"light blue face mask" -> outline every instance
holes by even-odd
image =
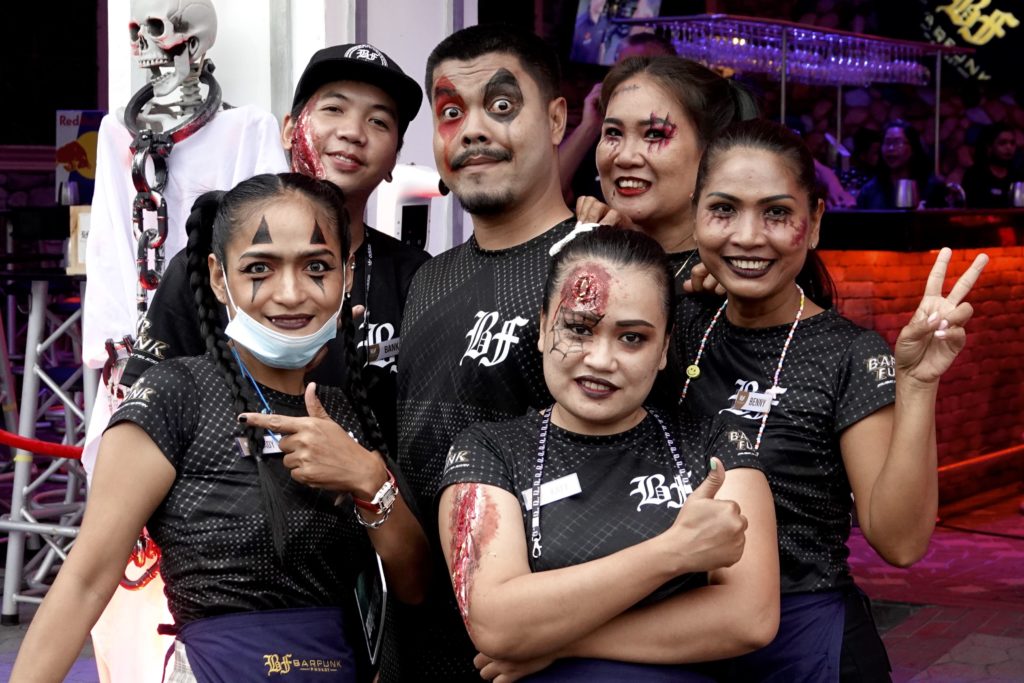
[[[233,300],[225,278],[225,288],[231,307],[226,307],[230,320],[225,329],[225,334],[243,347],[265,366],[281,369],[295,369],[307,367],[322,347],[337,336],[338,321],[345,298],[343,291],[340,308],[315,332],[302,336],[290,336],[269,328],[258,322],[237,306]],[[231,318],[231,308],[235,309],[235,316]]]

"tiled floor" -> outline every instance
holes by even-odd
[[[1019,510],[1019,497],[1010,497],[960,515],[945,518],[934,534],[928,555],[908,570],[887,566],[857,533],[851,539],[851,563],[859,584],[878,603],[877,610],[897,683],[908,681],[948,682],[985,681],[1004,683],[1024,681],[1024,517]],[[1005,536],[983,535],[970,530],[1001,534]]]
[[[884,563],[856,531],[851,539],[851,563],[858,582],[875,602],[876,618],[894,665],[894,682],[957,683],[975,681],[990,683],[1024,683],[1024,516],[1019,512],[1019,496],[988,503],[980,508],[943,519],[943,527],[936,529],[928,555],[910,569],[896,569]],[[0,680],[6,680],[33,609],[25,606],[21,627],[0,627]],[[92,683],[98,680],[90,649],[87,645],[67,680],[73,683]],[[1003,536],[977,534],[970,530],[995,533]]]

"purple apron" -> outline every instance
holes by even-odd
[[[338,608],[316,607],[227,614],[198,620],[182,626],[177,637],[185,646],[190,667],[199,683],[231,683],[280,677],[290,683],[353,683],[357,681],[355,656],[345,637],[342,610]]]
[[[781,616],[778,634],[770,644],[761,649],[730,661],[732,672],[728,679],[737,682],[779,683],[838,683],[845,617],[845,596],[842,590],[835,591],[783,595],[781,601]]]

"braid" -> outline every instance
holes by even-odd
[[[347,373],[346,394],[351,404],[357,411],[365,434],[369,442],[370,450],[378,450],[387,458],[388,449],[382,432],[369,404],[369,398],[362,377],[362,369],[363,365],[356,347],[356,331],[353,319],[351,299],[345,298],[342,308],[342,314],[344,345]]]
[[[212,247],[213,225],[220,212],[222,192],[211,192],[203,195],[196,202],[187,222],[188,241],[186,246],[187,266],[190,284],[200,324],[200,332],[204,339],[208,353],[216,362],[231,391],[235,414],[258,410],[251,390],[237,363],[220,326],[220,322],[217,314],[220,304],[215,298],[211,287],[208,260]],[[250,453],[256,460],[262,500],[268,514],[274,546],[279,558],[283,558],[286,523],[281,493],[273,478],[263,448],[262,431],[252,427],[239,427],[249,443]]]

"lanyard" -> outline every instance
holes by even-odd
[[[270,406],[258,384],[252,376],[238,354],[236,349],[232,347],[231,351],[243,374],[251,383],[257,394],[259,399],[263,405],[263,409],[260,412],[264,414],[273,414]],[[280,436],[269,429],[265,429],[266,433],[273,439],[276,444],[280,445]]]
[[[541,487],[546,451],[546,447],[551,419],[552,407],[548,407],[543,413],[543,418],[539,429],[537,459],[535,467],[532,495],[531,526],[531,554],[534,559],[540,558],[542,553],[540,520],[541,496]],[[655,410],[648,408],[648,413],[653,417],[660,427],[672,458],[681,478],[684,488],[690,485],[689,477],[675,442],[662,418]]]
[[[364,243],[366,247],[366,256],[364,270],[364,285],[363,302],[364,310],[362,324],[364,331],[363,349],[365,357],[363,365],[365,367],[369,365],[370,352],[370,312],[369,301],[372,276],[373,258],[373,252],[369,234],[369,228],[364,226]]]

